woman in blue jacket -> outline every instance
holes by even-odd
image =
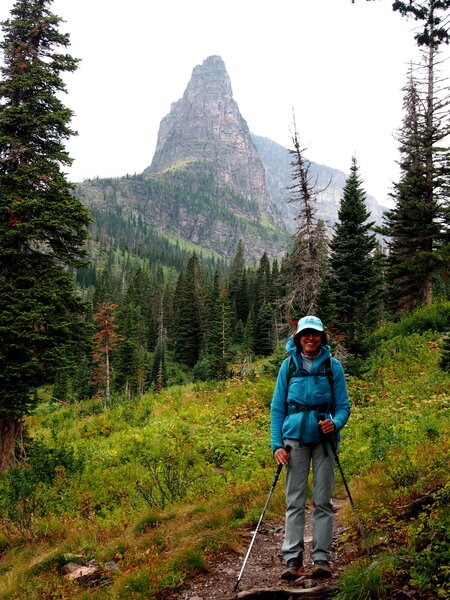
[[[339,433],[349,417],[350,407],[343,367],[339,361],[332,357],[322,321],[314,316],[306,316],[299,321],[296,333],[286,342],[286,349],[290,355],[280,367],[271,405],[271,443],[276,463],[286,465],[286,504],[285,535],[282,551],[287,566],[281,577],[287,580],[295,580],[303,571],[305,507],[308,493],[308,476],[311,463],[313,470],[313,536],[311,556],[313,563],[312,577],[325,578],[331,576],[330,560],[333,531],[333,510],[331,498],[334,485],[335,461],[330,445],[330,437],[333,444],[338,445]]]

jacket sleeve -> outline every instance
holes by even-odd
[[[270,413],[271,415],[271,443],[272,451],[275,451],[277,448],[284,447],[282,433],[282,427],[287,411],[287,376],[289,357],[283,361],[279,371],[273,394]]]
[[[335,425],[337,431],[343,428],[349,418],[350,412],[350,404],[345,377],[344,370],[341,364],[338,360],[333,358],[333,377],[334,387],[335,409],[334,415],[332,419]]]

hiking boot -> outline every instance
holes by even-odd
[[[332,572],[328,562],[325,560],[315,560],[314,563],[311,575],[312,579],[320,579],[331,578]]]
[[[302,557],[298,557],[287,560],[286,564],[286,568],[281,575],[281,579],[289,581],[292,581],[296,579],[302,574],[304,570],[302,564]]]

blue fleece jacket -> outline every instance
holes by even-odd
[[[273,451],[283,446],[283,438],[299,439],[301,430],[303,443],[317,443],[321,441],[317,419],[317,413],[313,410],[303,410],[303,407],[314,407],[326,404],[331,404],[332,400],[330,385],[327,377],[323,375],[325,367],[324,362],[331,354],[329,346],[322,346],[319,355],[313,359],[310,374],[303,369],[301,353],[290,336],[286,344],[286,349],[292,358],[296,366],[296,375],[291,378],[288,385],[289,357],[284,360],[279,371],[271,405],[271,445]],[[334,411],[331,417],[334,424],[338,440],[340,431],[347,421],[350,414],[350,407],[343,367],[337,359],[332,358],[332,369],[334,388]],[[302,405],[302,412],[288,411],[288,406],[290,402]]]

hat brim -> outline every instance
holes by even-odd
[[[316,330],[316,331],[320,332],[320,333],[324,331],[324,328],[321,328],[318,326],[307,325],[298,330],[295,335],[299,335],[300,334],[304,331],[310,329]]]

